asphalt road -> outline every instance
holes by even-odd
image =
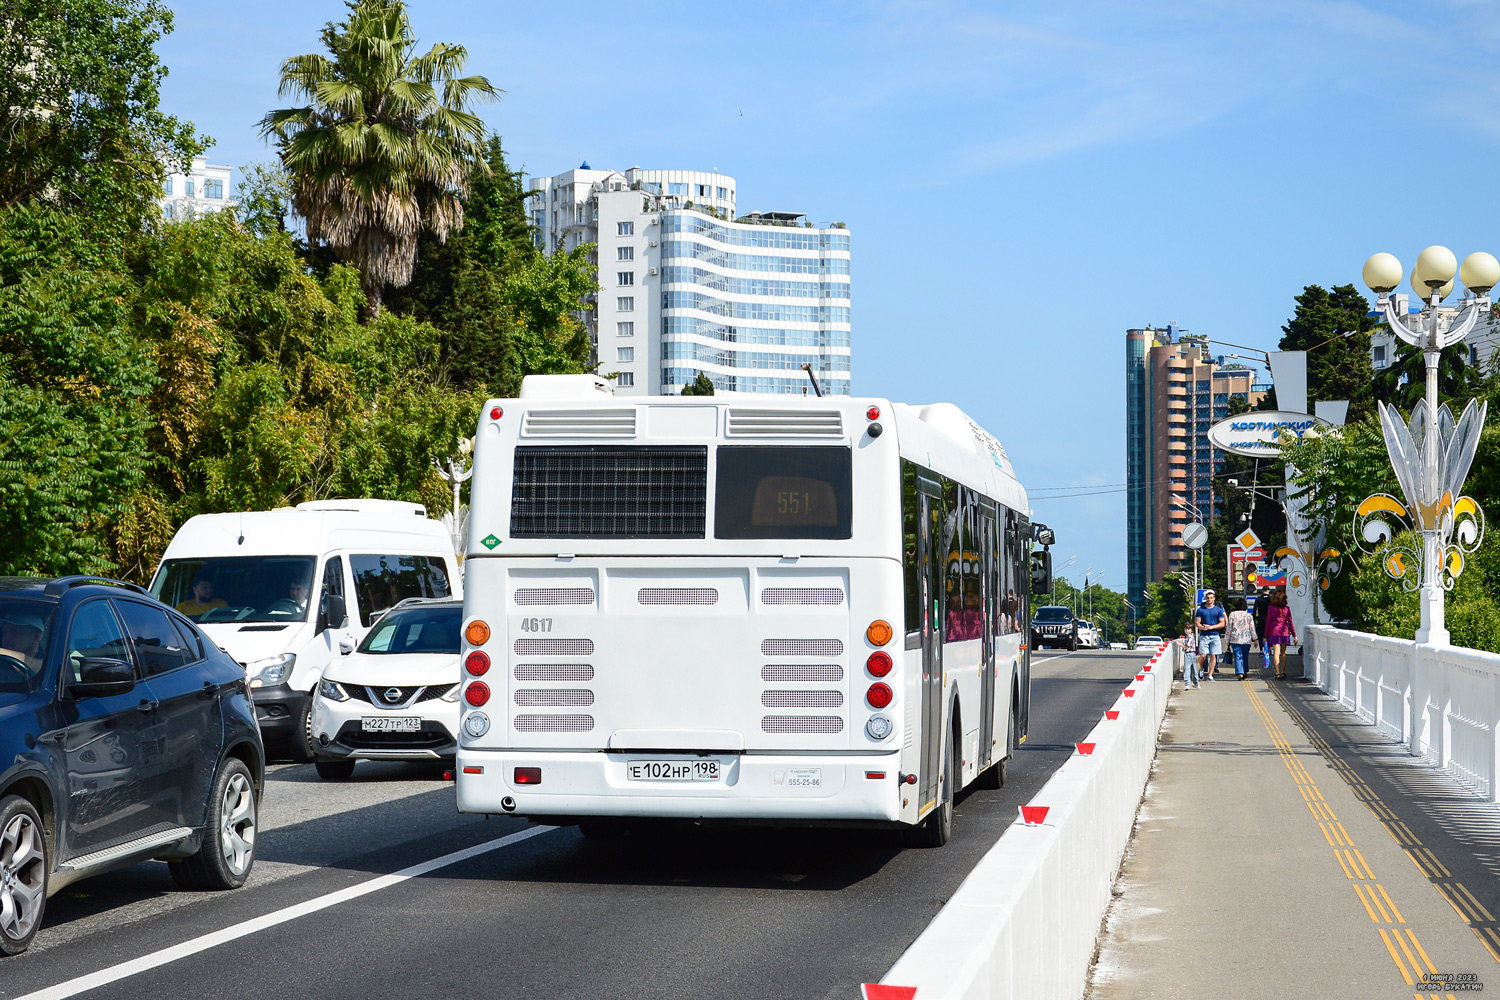
[[[845,831],[691,831],[641,842],[586,841],[575,828],[542,829],[514,819],[460,816],[440,767],[363,763],[353,782],[320,782],[310,765],[278,765],[268,772],[256,868],[246,888],[225,894],[177,890],[162,863],[147,863],[78,883],[50,901],[43,928],[28,954],[0,961],[0,998],[82,996],[91,1000],[171,997],[364,999],[391,997],[855,998],[861,982],[877,980],[926,926],[963,879],[1111,702],[1142,660],[1136,653],[1083,652],[1038,659],[1033,668],[1032,726],[1003,790],[970,792],[959,799],[952,840],[941,850],[901,849],[888,835]],[[424,872],[423,864],[466,849],[471,855]]]

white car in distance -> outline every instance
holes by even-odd
[[[1079,643],[1079,648],[1097,649],[1101,647],[1100,636],[1095,626],[1087,620],[1075,619]]]
[[[444,760],[452,763],[457,751],[460,635],[462,623],[462,602],[453,600],[412,599],[399,603],[379,618],[357,648],[346,650],[325,671],[314,698],[310,723],[318,776],[333,779],[351,778],[357,760]]]
[[[1134,648],[1138,650],[1153,651],[1157,650],[1165,642],[1161,637],[1152,635],[1141,635],[1136,638]]]

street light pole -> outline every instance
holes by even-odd
[[[1438,405],[1437,376],[1442,349],[1461,342],[1490,308],[1489,291],[1500,282],[1500,261],[1484,251],[1468,255],[1460,268],[1454,254],[1444,246],[1430,246],[1420,254],[1412,270],[1411,285],[1424,302],[1416,327],[1398,313],[1389,294],[1402,282],[1403,267],[1392,254],[1376,253],[1366,261],[1362,274],[1394,335],[1422,351],[1426,372],[1425,396],[1405,422],[1393,407],[1378,406],[1390,461],[1407,503],[1381,493],[1366,499],[1356,510],[1355,540],[1368,551],[1398,549],[1420,565],[1420,623],[1416,641],[1446,646],[1451,638],[1445,626],[1444,592],[1463,571],[1464,556],[1477,550],[1483,539],[1484,515],[1472,498],[1458,496],[1471,464],[1485,420],[1486,404],[1471,400],[1456,423],[1448,407]],[[1420,555],[1393,543],[1396,533],[1385,518],[1394,517],[1422,537]],[[1469,292],[1457,308],[1441,308],[1441,303],[1452,290],[1456,272]],[[1400,580],[1409,569],[1393,552],[1381,561],[1389,575]]]

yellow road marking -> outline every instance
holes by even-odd
[[[1359,877],[1351,872],[1349,867],[1345,860],[1341,851],[1335,849],[1334,853],[1345,873],[1347,878],[1352,880]]]
[[[1386,904],[1394,915],[1396,922],[1405,924],[1404,918],[1399,911],[1388,893],[1381,884],[1376,883],[1374,888],[1378,889]]]
[[[1375,878],[1372,870],[1360,851],[1357,848],[1352,851],[1360,865],[1366,873],[1365,877],[1372,880]]]
[[[1398,953],[1386,929],[1380,928],[1379,933],[1399,971],[1408,986],[1416,984]]]
[[[1364,891],[1364,886],[1360,883],[1356,882],[1354,886],[1357,895],[1370,917],[1372,923],[1380,923],[1379,919],[1367,898]]]
[[[1454,883],[1458,889],[1469,901],[1473,906],[1483,917],[1487,921],[1493,922],[1495,918],[1493,916],[1462,883]]]
[[[1430,974],[1436,974],[1438,970],[1429,957],[1421,945],[1415,934],[1414,930],[1407,928],[1405,932],[1410,939],[1413,945],[1421,956]],[[1399,938],[1400,931],[1396,931]]]

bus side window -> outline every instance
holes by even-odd
[[[919,561],[918,540],[921,507],[917,484],[916,467],[909,462],[903,461],[901,489],[902,505],[902,553],[904,576],[905,618],[905,632],[909,635],[920,632],[922,608],[921,579],[921,569]]]

